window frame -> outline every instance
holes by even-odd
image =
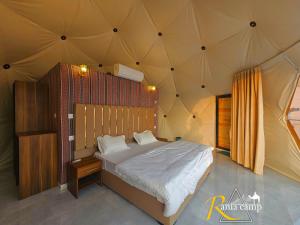
[[[293,93],[289,101],[288,108],[287,106],[286,111],[285,113],[287,126],[290,133],[292,137],[295,141],[298,147],[298,150],[300,150],[300,138],[297,134],[295,130],[293,125],[292,124],[289,119],[290,108],[292,104],[292,102],[294,98],[296,91],[300,81],[300,77],[298,77],[297,80],[297,84],[293,91]]]

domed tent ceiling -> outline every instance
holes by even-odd
[[[2,0],[0,4],[1,23],[0,50],[0,62],[3,66],[0,71],[1,98],[0,125],[1,138],[0,147],[0,164],[10,161],[11,137],[7,134],[12,128],[11,86],[14,80],[34,80],[39,78],[58,62],[76,64],[84,63],[94,68],[109,71],[114,63],[121,63],[138,69],[144,72],[148,83],[155,84],[160,90],[160,135],[167,137],[183,136],[188,139],[213,145],[215,141],[215,101],[213,96],[230,92],[232,76],[236,72],[249,67],[261,64],[292,46],[300,39],[300,16],[299,12],[300,0],[230,0],[226,1],[210,0],[91,0],[26,0]],[[297,67],[300,62],[300,48],[296,46],[279,59],[283,61],[291,61],[296,65],[290,78],[286,84],[288,90],[294,85]],[[266,85],[276,85],[268,79]],[[289,91],[285,91],[285,96],[289,96]],[[104,66],[99,68],[99,63]]]

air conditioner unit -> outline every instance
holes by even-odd
[[[144,78],[144,73],[140,71],[136,70],[121,64],[115,64],[114,67],[114,75],[117,76],[122,77],[127,79],[136,81],[141,82]]]

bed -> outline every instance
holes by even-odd
[[[148,127],[136,127],[133,126],[126,135],[129,139],[129,150],[110,154],[104,156],[100,154],[94,149],[95,157],[101,159],[103,164],[102,177],[103,184],[123,197],[136,206],[150,215],[160,223],[166,225],[173,225],[189,202],[199,189],[211,170],[213,159],[212,148],[209,146],[201,145],[185,141],[173,142],[172,143],[159,141],[154,143],[141,146],[136,143],[130,142],[130,132],[135,131],[140,131]],[[79,121],[84,121],[84,128],[89,129],[86,123],[95,125],[96,116],[95,113],[88,113],[86,105],[84,110],[81,108],[81,113],[76,113],[75,120],[76,118],[75,128],[77,129],[76,123]],[[81,136],[77,138],[78,130],[75,135],[75,139],[83,139],[87,142],[87,131],[81,132]],[[122,115],[128,115],[133,117],[141,114],[130,113],[130,109],[127,113],[122,110]],[[154,118],[154,115],[150,115],[145,121],[151,126],[154,127],[153,121],[149,121],[149,118]],[[116,121],[122,121],[122,126],[124,129],[124,119],[116,118]],[[104,118],[104,114],[103,110],[97,110],[103,114],[97,118]],[[139,111],[147,111],[151,112],[151,109],[136,109]],[[143,118],[139,118],[135,121],[143,121]],[[128,121],[134,121],[136,118],[128,119]],[[86,122],[90,120],[89,115],[93,117],[90,122]],[[92,152],[89,147],[86,152]],[[114,129],[115,124],[109,130]],[[131,127],[128,123],[125,127]],[[115,115],[110,112],[109,115]],[[190,179],[186,178],[191,175]],[[76,112],[80,112],[77,108]],[[99,135],[94,133],[95,136]]]

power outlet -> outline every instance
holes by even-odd
[[[69,141],[74,141],[74,136],[69,136]]]
[[[60,189],[61,193],[62,192],[66,191],[68,187],[67,183],[63,184],[61,184],[59,185]]]

